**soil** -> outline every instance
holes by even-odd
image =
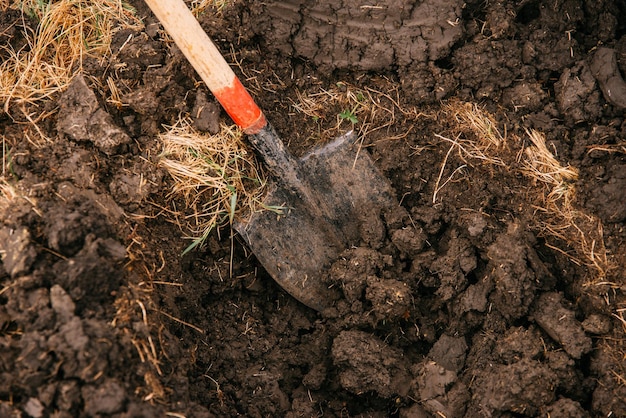
[[[0,117],[0,133],[11,158],[6,174],[16,193],[1,200],[0,249],[0,416],[62,417],[97,416],[131,417],[181,416],[394,417],[626,417],[625,315],[626,221],[626,83],[626,3],[622,0],[520,0],[495,2],[446,0],[367,2],[363,0],[230,2],[220,12],[209,10],[199,20],[231,62],[294,154],[328,139],[317,135],[320,121],[293,110],[299,94],[347,87],[380,92],[393,112],[375,122],[384,127],[367,134],[364,146],[393,187],[401,206],[390,213],[369,213],[361,245],[350,248],[331,266],[326,281],[341,293],[332,308],[320,313],[303,306],[277,286],[236,235],[217,230],[202,247],[181,257],[187,244],[179,227],[165,215],[173,180],[159,167],[157,134],[184,114],[196,114],[196,128],[215,132],[219,120],[228,121],[175,46],[165,41],[159,25],[142,1],[131,1],[146,24],[142,32],[118,31],[107,60],[89,59],[68,89],[38,109],[12,105]],[[566,232],[556,236],[547,230],[541,202],[519,170],[495,168],[454,152],[441,136],[461,138],[462,131],[445,112],[446,103],[475,103],[495,116],[499,129],[514,141],[527,142],[526,129],[542,131],[555,158],[579,172],[572,206],[595,228],[586,246],[593,262],[586,261]],[[6,12],[0,20],[0,40],[18,45],[23,42],[14,24],[29,25],[18,14]],[[111,101],[109,79],[120,89],[122,106]],[[35,127],[24,114],[46,114]]]

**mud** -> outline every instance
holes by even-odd
[[[107,61],[87,60],[84,71],[63,94],[51,100],[39,128],[50,140],[43,140],[15,103],[0,118],[0,133],[11,158],[3,173],[11,188],[2,188],[0,238],[0,416],[62,417],[87,416],[138,417],[175,416],[198,417],[228,416],[563,417],[626,416],[624,309],[626,156],[624,108],[610,84],[623,81],[626,2],[589,0],[496,2],[437,0],[372,3],[360,1],[306,1],[230,2],[222,12],[211,10],[200,17],[203,26],[236,68],[293,152],[302,153],[321,138],[320,122],[291,108],[301,92],[317,92],[347,85],[384,92],[381,102],[395,110],[374,122],[383,127],[366,135],[365,149],[392,185],[400,207],[380,213],[364,211],[361,240],[342,254],[322,280],[339,295],[332,307],[318,313],[297,302],[275,284],[236,234],[217,230],[201,248],[185,255],[181,229],[166,216],[171,180],[158,166],[159,144],[155,135],[182,113],[192,115],[199,130],[214,131],[219,120],[227,121],[175,46],[164,41],[157,22],[142,2],[133,1],[146,26],[141,32],[119,31]],[[511,161],[528,128],[542,131],[555,158],[579,171],[573,205],[594,234],[578,247],[564,228],[551,235],[539,195],[520,171],[505,169],[459,154],[437,135],[462,140],[465,131],[446,115],[445,104],[456,101],[476,103],[494,115],[511,142],[499,152]],[[7,11],[0,20],[0,41],[21,45],[18,27],[33,23]],[[107,78],[119,88],[122,105],[112,100]],[[576,251],[582,245],[592,256],[591,261]]]
[[[288,56],[308,59],[322,69],[349,68],[363,70],[381,70],[438,60],[446,56],[452,45],[463,36],[463,27],[460,23],[463,2],[430,0],[417,3],[405,0],[385,2],[381,5],[373,5],[365,1],[343,1],[332,3],[321,1],[296,1],[271,1],[252,8],[258,34],[262,36],[265,48],[275,49]]]

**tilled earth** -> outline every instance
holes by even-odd
[[[626,417],[625,323],[626,213],[626,82],[626,1],[528,0],[494,2],[443,0],[368,2],[359,0],[271,1],[232,1],[219,12],[210,9],[199,19],[250,89],[295,154],[325,140],[319,120],[293,110],[299,96],[338,89],[375,93],[384,112],[363,133],[367,150],[393,186],[401,206],[385,213],[368,213],[361,244],[349,249],[330,267],[326,282],[341,293],[333,307],[321,313],[305,308],[278,287],[228,227],[214,233],[201,248],[180,256],[188,243],[168,213],[172,179],[158,166],[158,134],[184,114],[194,114],[197,129],[212,131],[222,119],[209,94],[143,3],[132,0],[146,26],[141,32],[118,31],[108,60],[89,60],[67,90],[41,108],[24,111],[48,113],[36,130],[16,104],[0,116],[0,133],[12,160],[3,170],[11,187],[3,189],[0,241],[0,416],[64,417],[85,416],[148,417],[274,416],[453,417]],[[548,151],[564,166],[578,170],[578,178],[569,180],[574,212],[547,214],[545,184],[519,170],[531,128],[546,135]],[[472,134],[467,120],[450,113],[451,106],[492,114],[506,144],[485,160],[461,151]],[[20,44],[19,32],[9,29],[29,23],[6,11],[0,20],[0,41]],[[121,105],[111,102],[109,78],[121,90]],[[52,140],[36,140],[41,132]]]

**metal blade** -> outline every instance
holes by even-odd
[[[382,176],[365,150],[359,151],[353,132],[338,138],[333,142],[306,155],[296,163],[299,176],[308,191],[304,193],[294,193],[293,188],[276,181],[264,201],[265,206],[284,208],[281,214],[267,210],[250,214],[247,218],[238,222],[235,227],[264,267],[279,285],[294,297],[306,305],[319,311],[331,306],[336,297],[334,291],[326,286],[323,279],[326,272],[346,248],[359,245],[361,241],[361,223],[363,212],[375,213],[397,204],[388,180]]]

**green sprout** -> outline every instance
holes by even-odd
[[[339,115],[340,120],[346,120],[353,124],[354,125],[358,123],[358,119],[356,115],[356,111],[359,105],[357,104],[352,110],[346,109],[342,111]]]

